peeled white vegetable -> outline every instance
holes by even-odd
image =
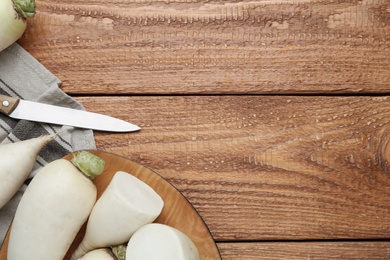
[[[84,238],[77,249],[73,254],[71,259],[77,259],[93,249],[112,246],[127,243],[133,233],[143,225],[153,222],[161,213],[164,203],[160,196],[148,185],[132,175],[122,171],[118,171],[113,178],[93,208],[88,221]]]
[[[86,175],[92,178],[101,173],[104,168],[104,161],[97,157],[87,152],[75,153],[72,162],[64,159],[56,160],[48,164],[39,171],[28,186],[17,208],[10,233],[8,252],[8,260],[62,260],[79,230],[89,215],[96,200],[96,187]],[[84,168],[77,169],[75,165],[83,166]]]
[[[25,30],[27,25],[26,18],[34,17],[35,13],[35,0],[1,0],[0,3],[0,52],[6,48],[16,41],[21,37]]]
[[[152,223],[153,224],[148,224],[142,227],[133,234],[127,245],[126,254],[126,260],[199,260],[200,258],[198,251],[195,245],[189,237],[180,231],[170,226],[164,224]]]
[[[115,260],[115,259],[111,253],[109,248],[100,248],[102,249],[98,249],[91,251],[82,257],[77,260]]]
[[[0,209],[4,206],[20,188],[32,170],[34,166],[37,157],[42,148],[56,136],[54,135],[45,135],[40,137],[30,139],[14,143],[0,145]]]

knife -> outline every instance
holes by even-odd
[[[136,125],[130,123],[110,116],[74,109],[52,105],[29,101],[3,95],[0,95],[0,112],[7,115],[12,118],[60,125],[67,125],[82,128],[102,131],[119,132],[130,132],[142,129]]]

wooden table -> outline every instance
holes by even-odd
[[[224,259],[390,259],[390,253],[390,135],[390,2],[386,0],[317,1],[295,0],[246,1],[118,0],[105,1],[99,0],[37,0],[37,13],[19,43],[62,81],[61,89],[82,103],[88,111],[100,112],[127,120],[142,127],[141,132],[121,134],[94,132],[98,149],[122,155],[159,173],[181,191],[196,208],[207,224]]]

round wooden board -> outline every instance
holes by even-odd
[[[189,202],[178,190],[156,173],[138,164],[123,157],[105,152],[92,150],[91,152],[97,155],[106,161],[106,166],[104,171],[100,176],[96,178],[94,182],[97,188],[98,199],[111,180],[114,174],[118,171],[125,171],[139,178],[150,186],[161,196],[164,201],[164,207],[162,213],[154,222],[163,223],[176,228],[190,237],[197,247],[199,251],[201,259],[221,259],[218,249],[206,225],[201,217]],[[85,231],[85,224],[80,231],[70,249],[65,259],[69,259],[71,252],[73,252],[81,240]],[[7,249],[9,236],[8,232],[0,252],[0,260],[7,260]],[[71,159],[71,155],[66,155],[65,159]]]

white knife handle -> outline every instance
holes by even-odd
[[[19,99],[3,95],[0,95],[0,112],[7,115],[10,115],[12,112],[17,106],[19,102]]]

